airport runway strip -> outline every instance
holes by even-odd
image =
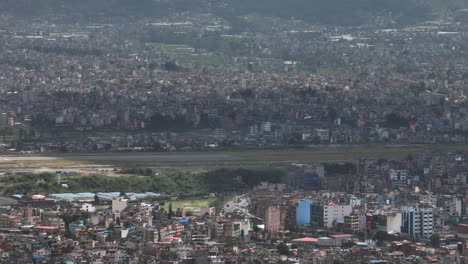
[[[120,154],[116,154],[112,155],[74,155],[52,156],[0,156],[0,163],[34,161],[45,161],[64,160],[87,161],[115,161],[154,162],[181,162],[204,161],[227,161],[240,160],[241,158],[225,154]]]

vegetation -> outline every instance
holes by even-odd
[[[253,187],[261,182],[266,181],[273,183],[280,183],[286,173],[282,170],[277,169],[261,170],[235,169],[236,170],[226,169],[221,169],[206,173],[204,176],[204,183],[208,188],[212,192],[219,192],[223,193],[228,192],[235,192],[238,190],[249,189]]]
[[[374,235],[374,240],[378,241],[377,242],[377,245],[382,246],[386,243],[384,242],[391,240],[391,237],[387,232],[379,230]]]
[[[236,170],[226,169],[216,170],[205,173],[164,173],[157,176],[150,174],[144,169],[145,176],[136,175],[115,177],[98,175],[88,176],[67,176],[62,179],[68,180],[68,188],[63,188],[58,182],[57,175],[48,173],[36,174],[8,175],[0,178],[0,191],[3,195],[22,194],[45,194],[65,192],[157,192],[167,195],[177,196],[181,198],[200,196],[205,196],[211,193],[224,193],[239,192],[253,187],[262,181],[280,182],[285,174],[285,171],[273,169],[259,170],[235,169]]]
[[[401,116],[395,113],[392,113],[386,116],[386,125],[391,128],[397,129],[401,127],[408,127],[411,120]]]
[[[277,249],[279,254],[282,255],[289,255],[289,248],[285,243],[281,242],[282,243],[278,244]]]
[[[439,234],[434,234],[430,237],[431,245],[431,246],[435,248],[439,248],[441,243],[441,240]]]

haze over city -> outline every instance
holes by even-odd
[[[464,0],[85,0],[1,0],[0,9],[0,263],[70,263],[259,264],[422,263],[465,264],[468,256],[468,98],[468,2]]]

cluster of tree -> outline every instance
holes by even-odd
[[[409,124],[411,120],[400,115],[395,113],[390,113],[385,117],[386,119],[386,126],[390,127],[391,128],[397,129],[401,127],[408,127]]]
[[[254,170],[240,169],[224,169],[216,170],[204,173],[163,173],[156,176],[152,169],[144,168],[133,171],[136,175],[128,176],[114,177],[97,175],[91,176],[72,176],[64,177],[68,182],[68,188],[64,189],[58,182],[57,175],[48,173],[36,174],[29,173],[17,175],[10,175],[0,178],[0,192],[6,195],[10,195],[20,193],[24,194],[72,192],[158,192],[169,195],[176,195],[182,198],[187,197],[205,195],[209,193],[226,193],[242,191],[253,187],[263,181],[267,181],[275,183],[281,182],[285,172],[277,169]]]
[[[168,131],[182,131],[187,130],[191,128],[193,128],[193,124],[183,115],[177,115],[173,116],[165,115],[157,113],[157,114],[152,115],[149,127],[150,130],[159,132]]]
[[[328,164],[328,163],[324,165],[325,167],[326,175],[346,174],[351,174],[356,172],[356,165],[352,163],[343,163],[345,164],[332,163]]]
[[[252,188],[257,185],[261,182],[267,181],[271,183],[281,183],[285,175],[285,171],[280,169],[257,170],[239,169],[221,169],[212,171],[205,174],[204,180],[210,191],[215,192],[233,192],[241,190],[246,189]]]
[[[416,95],[418,95],[422,92],[426,90],[426,84],[423,82],[418,82],[420,83],[415,83],[410,85],[409,88],[410,91]]]
[[[0,178],[1,190],[3,194],[8,195],[16,194],[49,193],[60,192],[62,188],[58,183],[56,176],[52,174],[46,173],[39,174],[21,173],[23,174],[12,175],[8,175]]]

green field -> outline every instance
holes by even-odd
[[[181,54],[177,55],[177,60],[181,63],[199,64],[204,65],[212,65],[219,66],[227,64],[227,58],[223,56],[211,54]]]
[[[228,63],[228,58],[225,56],[208,53],[196,53],[194,48],[190,46],[186,45],[167,44],[159,43],[148,43],[145,45],[153,47],[156,50],[163,51],[176,57],[179,63],[185,63],[207,65],[213,65],[217,66],[224,65]]]
[[[410,154],[414,154],[420,152],[443,152],[464,151],[468,150],[468,145],[460,144],[429,144],[425,145],[345,145],[319,146],[315,145],[306,147],[301,149],[272,149],[260,150],[256,149],[244,150],[202,152],[146,153],[74,153],[62,154],[54,153],[28,154],[21,155],[15,154],[1,154],[0,156],[6,157],[15,156],[47,156],[63,158],[63,159],[44,161],[33,161],[29,160],[15,161],[5,161],[0,162],[0,168],[36,168],[40,167],[59,168],[72,168],[100,167],[104,166],[125,168],[134,167],[155,167],[163,169],[186,170],[208,170],[226,167],[267,167],[288,165],[292,163],[337,162],[350,162],[360,158],[371,157],[377,159],[392,159],[397,160],[406,158]],[[209,161],[198,160],[160,161],[146,162],[135,159],[131,160],[111,161],[99,158],[102,156],[124,155],[128,156],[137,155],[170,155],[191,154],[196,155],[197,153],[204,154],[226,154],[238,159],[230,160]],[[94,160],[83,161],[68,159],[67,156],[91,156]]]
[[[164,206],[166,210],[169,208],[169,204],[173,204],[172,205],[174,212],[177,208],[196,207],[208,207],[217,199],[215,198],[210,198],[212,197],[204,199],[202,198],[191,199],[187,199],[171,201],[166,201]]]
[[[468,150],[468,145],[450,145],[435,144],[431,145],[406,145],[402,146],[392,145],[388,146],[382,145],[365,145],[333,146],[312,146],[306,149],[286,150],[256,150],[240,152],[235,152],[227,153],[234,156],[242,158],[248,161],[267,162],[331,162],[350,161],[365,157],[372,157],[378,159],[402,159],[411,154],[419,152],[438,152],[464,151]]]

